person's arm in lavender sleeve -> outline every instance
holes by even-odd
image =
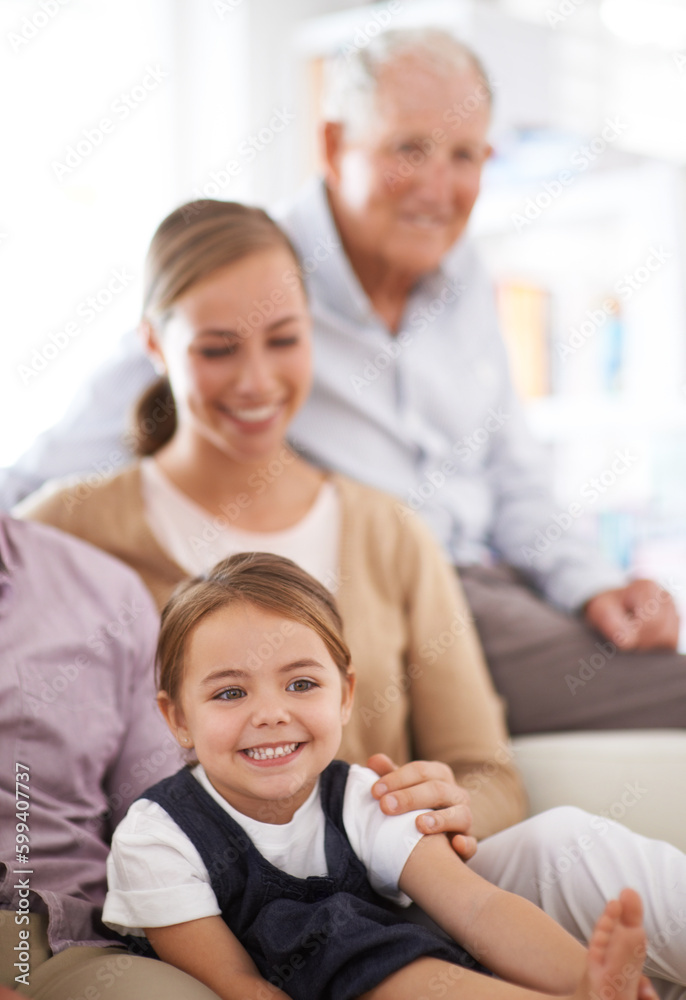
[[[127,711],[126,727],[119,747],[104,781],[110,807],[110,823],[112,830],[124,816],[129,806],[144,790],[163,778],[175,773],[184,763],[178,744],[172,737],[156,704],[154,677],[154,659],[159,623],[159,615],[146,589],[141,585],[134,588],[128,606],[132,620],[126,627],[126,644],[122,643],[122,668],[128,671]]]

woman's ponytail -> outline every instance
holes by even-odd
[[[151,456],[170,440],[176,429],[176,407],[167,375],[163,375],[144,391],[137,402],[133,414],[133,424],[132,431],[134,451],[138,457]]]

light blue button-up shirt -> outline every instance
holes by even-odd
[[[375,313],[342,249],[322,184],[310,184],[283,221],[304,263],[314,323],[315,380],[311,399],[292,424],[292,440],[316,461],[394,494],[427,520],[454,564],[484,563],[498,558],[518,568],[557,605],[573,610],[591,595],[622,584],[623,578],[580,539],[575,519],[562,511],[551,495],[546,455],[530,434],[510,380],[505,349],[498,327],[492,284],[468,237],[460,240],[443,260],[440,270],[421,279],[411,295],[395,337]]]
[[[312,395],[292,426],[292,441],[313,460],[398,496],[415,514],[408,515],[399,505],[398,516],[424,516],[455,565],[502,560],[520,569],[552,602],[571,611],[594,594],[622,584],[623,578],[580,538],[576,521],[562,512],[550,493],[546,456],[529,432],[510,381],[505,349],[499,332],[492,286],[469,238],[462,238],[443,260],[440,270],[421,279],[411,295],[397,335],[392,335],[372,307],[346,257],[320,181],[312,181],[280,220],[300,254],[314,321],[315,380]],[[117,358],[94,376],[61,423],[42,436],[0,483],[0,500],[8,505],[49,477],[79,470],[98,474],[125,461],[129,453],[122,442],[125,414],[155,373],[134,336],[126,335]]]

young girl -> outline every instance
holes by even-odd
[[[369,790],[378,776],[365,768],[334,760],[351,707],[355,679],[339,616],[330,592],[287,558],[251,552],[226,559],[208,575],[187,582],[175,593],[163,612],[157,659],[160,709],[181,746],[196,753],[198,764],[154,785],[132,807],[113,837],[104,921],[120,932],[145,935],[159,957],[198,978],[225,1000],[290,996],[304,1000],[414,1000],[429,992],[449,998],[530,998],[544,994],[580,998],[612,996],[616,1000],[656,997],[641,972],[645,951],[640,899],[631,889],[609,904],[597,924],[588,952],[533,904],[495,888],[462,864],[443,837],[422,837],[415,829],[414,816],[384,817]],[[406,921],[384,901],[405,902],[418,902],[455,941]],[[487,969],[507,983],[482,974]]]

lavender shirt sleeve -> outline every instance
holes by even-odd
[[[159,619],[145,587],[130,569],[89,545],[46,526],[0,516],[0,760],[0,908],[16,909],[19,902],[16,869],[30,868],[31,909],[49,911],[49,942],[55,953],[72,944],[101,944],[110,936],[99,920],[106,888],[105,865],[112,828],[134,798],[151,783],[179,769],[180,758],[154,702],[152,661]],[[15,846],[15,806],[14,765],[28,769],[30,865],[18,863]]]

